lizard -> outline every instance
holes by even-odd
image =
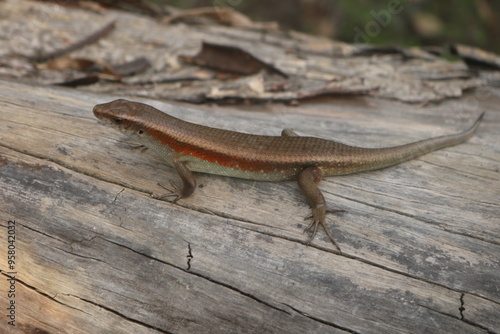
[[[342,210],[328,209],[323,195],[317,185],[323,177],[342,175],[373,170],[387,167],[407,161],[430,152],[461,143],[472,137],[484,116],[484,111],[469,129],[459,133],[430,138],[398,146],[382,148],[368,148],[352,146],[329,140],[313,137],[298,136],[293,130],[284,129],[280,136],[270,136],[249,134],[210,127],[188,122],[169,115],[151,106],[141,103],[120,99],[106,103],[96,105],[93,109],[94,115],[102,122],[138,140],[144,147],[152,149],[168,162],[177,172],[182,182],[182,187],[170,181],[175,189],[165,196],[173,196],[175,201],[192,195],[196,187],[196,180],[192,172],[199,172],[260,181],[275,181],[296,180],[312,211],[310,216],[311,220],[305,231],[312,230],[307,245],[315,238],[320,225],[339,252],[340,248],[326,226],[326,213],[346,212]]]

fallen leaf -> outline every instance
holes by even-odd
[[[195,64],[215,69],[221,71],[245,75],[249,75],[257,73],[262,70],[266,70],[271,73],[276,73],[286,77],[287,75],[274,67],[260,60],[244,50],[237,47],[213,44],[211,43],[203,42],[202,48],[198,54],[192,57],[190,56],[180,56],[182,60],[188,63]]]

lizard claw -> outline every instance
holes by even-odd
[[[174,197],[173,202],[174,203],[175,203],[181,198],[181,194],[180,193],[181,189],[180,186],[171,180],[169,180],[170,184],[172,188],[167,187],[161,184],[162,183],[157,183],[157,185],[169,192],[165,194],[164,194],[159,197],[159,199],[164,199],[170,197]]]
[[[140,150],[141,152],[142,153],[146,151],[147,149],[148,151],[148,147],[144,145],[140,144],[141,145],[135,145],[131,146],[131,149],[134,150]]]
[[[340,253],[342,253],[341,249],[335,241],[328,229],[326,225],[326,213],[346,212],[346,210],[325,209],[324,207],[317,207],[313,209],[312,214],[306,217],[305,219],[312,219],[311,223],[305,228],[304,233],[312,229],[312,233],[307,242],[307,245],[309,245],[315,237],[317,233],[319,225],[321,225],[334,246],[335,246]]]

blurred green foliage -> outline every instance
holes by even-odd
[[[500,49],[499,37],[500,33],[500,1],[496,0],[387,0],[383,1],[363,0],[285,0],[276,1],[254,0],[149,0],[180,8],[188,8],[214,6],[222,6],[234,9],[257,21],[276,21],[284,28],[322,35],[350,43],[359,42],[367,42],[375,44],[408,46],[443,45],[459,43],[476,46],[499,53]],[[390,8],[401,8],[400,12],[391,11]],[[366,35],[362,39],[360,31]]]

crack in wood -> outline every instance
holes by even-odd
[[[436,313],[442,315],[453,318],[454,319],[461,319],[455,315],[451,314],[441,311],[440,311],[429,306],[418,303],[416,303],[414,304],[420,307],[424,308],[428,310]]]
[[[489,334],[494,334],[496,333],[492,331],[486,327],[482,325],[476,323],[465,318],[464,314],[465,310],[465,300],[464,302],[465,293],[461,292],[459,300],[460,300],[460,305],[458,309],[460,313],[459,317],[440,311],[437,310],[425,305],[420,304],[416,304],[419,306],[424,308],[442,315],[451,317],[463,321],[468,324],[474,327],[476,327],[486,331]]]
[[[57,295],[57,293],[55,296],[51,296],[45,292],[41,291],[40,289],[25,282],[21,280],[16,277],[17,278],[14,278],[16,282],[21,284],[22,285],[26,288],[31,290],[55,302],[59,304],[70,308],[84,313],[88,315],[88,313],[80,309],[60,301],[56,299]],[[2,272],[1,273],[1,274],[7,277],[11,278],[10,276]]]
[[[108,263],[104,261],[97,258],[92,257],[88,256],[81,255],[73,252],[74,251],[68,251],[58,247],[54,247],[54,248],[59,250],[65,253],[78,257],[85,259],[93,260],[99,262],[104,263]],[[74,249],[71,246],[72,250]]]
[[[84,298],[79,297],[79,296],[69,294],[67,295],[78,299],[82,301],[103,309],[120,317],[126,320],[131,322],[145,327],[151,329],[155,330],[159,332],[169,334],[173,334],[173,333],[146,323],[140,321],[127,316],[115,310],[100,304]]]
[[[70,246],[71,248],[71,244],[70,243],[66,241],[55,237],[51,235],[38,230],[34,228],[30,227],[25,224],[19,223],[18,221],[18,225],[22,226],[22,227],[32,231],[36,233],[40,234],[46,237],[57,241]]]
[[[299,310],[288,304],[283,303],[283,304],[299,314],[312,320],[317,321],[328,326],[330,326],[347,332],[353,334],[360,334],[360,333],[346,327],[327,321],[321,319],[316,317],[314,317],[304,312]]]
[[[459,309],[460,315],[460,320],[461,320],[470,325],[481,329],[486,331],[489,334],[494,334],[496,333],[485,326],[479,324],[465,318],[465,314],[464,314],[466,309],[465,306],[465,293],[461,293],[460,298],[460,305],[458,309]]]
[[[189,271],[191,268],[191,261],[193,258],[192,252],[191,245],[192,244],[188,243],[188,247],[187,264],[187,270]]]
[[[190,272],[191,273],[198,277],[208,280],[208,281],[213,283],[224,287],[236,292],[257,302],[273,309],[284,313],[288,315],[291,315],[291,313],[287,311],[262,300],[251,294],[243,291],[235,287],[223,282],[217,281],[211,278],[200,273]]]
[[[114,204],[117,200],[118,196],[123,192],[125,191],[125,188],[122,188],[115,196],[111,204]]]
[[[461,293],[460,298],[460,305],[459,309],[460,315],[460,320],[464,320],[464,313],[465,309],[464,302],[464,298],[465,294],[463,293]]]

